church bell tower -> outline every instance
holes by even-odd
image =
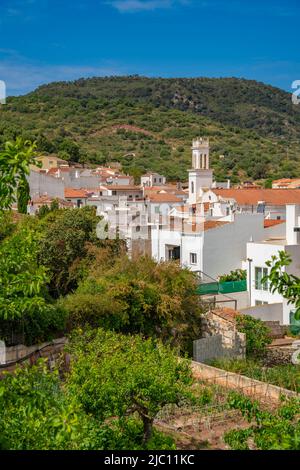
[[[209,166],[209,152],[210,154],[209,139],[200,137],[194,140],[193,139],[192,152],[192,168],[189,172],[189,204],[196,204],[199,197],[201,189],[206,189],[211,188],[213,181],[213,172]]]

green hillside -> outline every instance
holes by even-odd
[[[300,106],[292,106],[291,95],[281,90],[253,81],[232,78],[224,79],[158,79],[133,76],[81,79],[74,82],[59,82],[44,86],[25,96],[9,98],[7,105],[0,107],[0,143],[16,135],[38,139],[39,150],[58,153],[64,158],[102,164],[114,160],[121,161],[124,170],[137,175],[149,169],[160,171],[173,180],[186,178],[191,159],[191,142],[194,137],[201,135],[210,137],[213,167],[218,180],[230,177],[234,182],[245,179],[260,179],[300,176]]]

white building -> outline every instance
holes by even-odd
[[[249,314],[256,316],[264,320],[278,320],[282,324],[290,324],[291,314],[293,311],[293,306],[288,304],[281,294],[270,292],[270,288],[268,284],[262,282],[262,278],[268,274],[271,269],[266,266],[266,262],[270,260],[272,256],[278,256],[279,251],[285,251],[290,255],[292,262],[285,270],[288,274],[292,274],[300,277],[300,206],[292,205],[287,205],[286,210],[286,222],[277,226],[277,236],[272,235],[259,241],[254,241],[247,244],[247,267],[248,288],[251,307],[257,307],[249,310]]]
[[[162,186],[166,184],[166,177],[157,173],[151,172],[150,172],[141,176],[141,186],[145,187]]]
[[[243,262],[246,258],[246,250],[247,242],[254,240],[258,241],[264,239],[264,220],[263,215],[259,214],[247,215],[237,213],[232,221],[214,220],[206,220],[200,216],[185,218],[177,218],[171,219],[170,224],[166,225],[159,223],[152,227],[152,256],[158,261],[165,261],[173,259],[179,259],[181,266],[187,267],[193,271],[198,271],[212,278],[217,279],[220,275],[228,273],[233,270],[242,268]]]
[[[193,141],[192,150],[192,169],[189,170],[189,204],[196,204],[203,188],[210,188],[213,183],[213,172],[210,168],[209,159],[209,139],[202,138],[198,138]]]

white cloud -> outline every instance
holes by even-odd
[[[111,0],[106,3],[117,9],[121,13],[130,13],[148,11],[153,11],[159,9],[164,9],[169,8],[177,4],[188,4],[190,0]]]

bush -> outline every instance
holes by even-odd
[[[99,241],[96,236],[96,226],[99,220],[93,207],[85,207],[80,209],[76,209],[58,210],[50,213],[41,219],[41,241],[39,247],[38,259],[40,264],[46,267],[50,277],[49,288],[50,294],[56,298],[61,295],[65,295],[77,287],[77,279],[71,271],[72,265],[76,260],[84,258],[87,253],[87,242],[97,244]]]
[[[260,320],[248,315],[238,315],[236,319],[237,327],[239,331],[246,334],[246,351],[247,355],[254,356],[259,356],[263,355],[265,351],[267,346],[272,342],[270,335],[270,329]]]
[[[201,326],[200,318],[203,310],[199,302],[199,297],[196,293],[196,279],[193,273],[179,267],[175,262],[158,263],[147,257],[132,261],[125,256],[121,256],[112,264],[98,264],[91,269],[88,277],[80,285],[76,292],[62,300],[62,305],[68,313],[70,327],[89,325],[131,334],[141,333],[147,337],[157,337],[168,343],[179,346],[184,351],[191,352],[192,340],[200,336]]]
[[[247,278],[247,272],[246,270],[238,269],[234,271],[229,272],[231,273],[229,274],[220,276],[219,278],[219,282],[221,283],[233,281],[237,281],[246,280]]]

